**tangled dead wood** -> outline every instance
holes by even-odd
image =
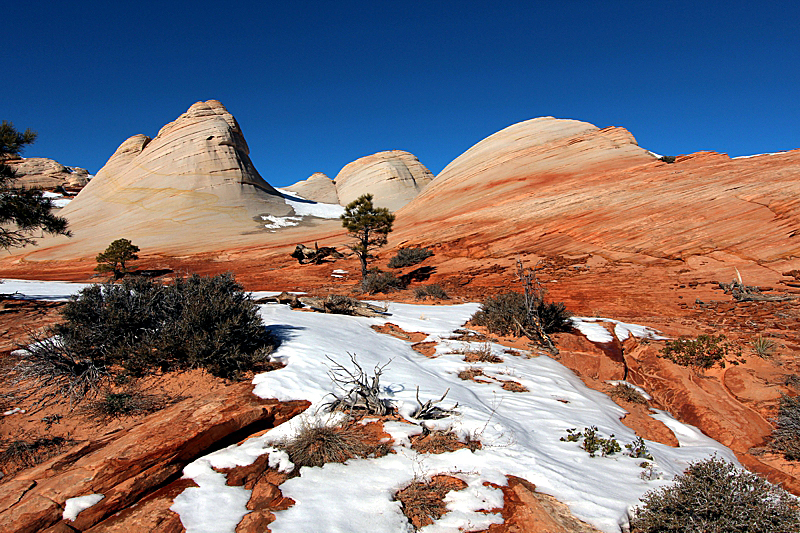
[[[366,373],[357,361],[355,354],[347,353],[355,369],[349,370],[331,358],[326,356],[333,365],[329,372],[329,376],[336,386],[345,393],[341,396],[334,395],[334,400],[328,403],[327,407],[329,411],[338,410],[354,414],[383,416],[391,413],[394,409],[390,401],[380,398],[380,376],[391,361],[391,359],[382,366],[376,365],[371,376]]]

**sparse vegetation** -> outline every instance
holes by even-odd
[[[427,258],[432,256],[434,254],[428,248],[410,247],[398,250],[397,254],[390,259],[388,263],[388,268],[400,268],[419,264]]]
[[[318,467],[331,462],[341,463],[353,458],[379,457],[387,454],[391,446],[387,443],[370,444],[364,425],[356,423],[350,423],[345,425],[332,426],[308,424],[303,426],[295,436],[282,443],[278,443],[279,447],[285,450],[294,464],[299,467],[305,466]]]
[[[750,346],[753,352],[757,355],[762,358],[771,356],[774,352],[775,348],[775,342],[770,339],[766,338],[762,336],[758,336],[749,342]]]
[[[471,367],[466,369],[459,372],[458,377],[463,380],[473,380],[477,376],[483,375],[482,369],[475,367]]]
[[[391,273],[382,271],[378,269],[373,269],[362,279],[361,286],[361,291],[371,294],[395,292],[405,288],[402,281]]]
[[[17,471],[37,465],[59,454],[63,449],[72,444],[72,440],[59,436],[53,437],[40,437],[28,440],[22,439],[14,440],[8,443],[0,454],[0,469],[1,477],[13,475]]]
[[[682,366],[691,366],[705,369],[710,368],[718,364],[724,368],[727,357],[736,353],[733,345],[725,341],[726,337],[722,335],[709,335],[701,334],[696,339],[682,338],[667,342],[661,352],[662,356]]]
[[[584,428],[582,432],[577,431],[577,428],[566,429],[567,435],[559,440],[566,442],[581,442],[580,447],[586,451],[590,457],[595,457],[599,451],[603,457],[614,454],[621,451],[621,448],[613,433],[607,438],[601,437],[598,433],[598,429],[595,425],[588,428]]]
[[[362,279],[366,279],[368,272],[368,261],[371,257],[371,251],[386,245],[388,233],[392,231],[395,215],[385,208],[375,207],[372,202],[374,196],[370,194],[364,194],[347,205],[344,212],[341,216],[342,224],[354,241],[349,247],[358,257],[361,263],[362,271]]]
[[[771,441],[769,446],[774,451],[783,455],[787,460],[794,461],[800,460],[800,397],[792,397],[783,395],[780,400],[778,416],[774,421],[776,424],[776,428],[773,432]]]
[[[268,366],[268,358],[276,342],[263,325],[251,298],[229,273],[207,278],[194,275],[165,286],[143,279],[126,279],[120,284],[95,285],[85,288],[65,305],[62,311],[63,322],[48,329],[46,333],[20,349],[20,363],[15,369],[16,382],[32,384],[35,392],[49,398],[64,396],[75,402],[98,390],[108,379],[124,374],[137,377],[155,372],[202,368],[219,377],[234,379],[246,372]]]
[[[103,420],[107,419],[150,414],[167,406],[170,402],[168,397],[147,394],[137,390],[130,389],[120,392],[105,391],[100,397],[90,402],[84,412],[90,417]]]
[[[395,497],[402,505],[403,512],[416,530],[431,524],[449,512],[443,499],[449,491],[466,488],[466,483],[456,478],[444,475],[432,476],[430,482],[416,481],[397,493]]]
[[[435,299],[449,299],[449,297],[445,290],[438,284],[430,284],[414,288],[414,297],[418,300],[430,298]]]
[[[525,294],[509,292],[495,296],[491,296],[484,300],[479,311],[472,318],[475,324],[487,327],[490,332],[500,335],[522,336],[534,328],[529,315]],[[571,330],[570,314],[566,309],[564,304],[559,302],[546,302],[542,299],[537,299],[532,304],[531,310],[540,322],[546,334]]]
[[[96,257],[96,262],[99,264],[94,268],[99,274],[110,273],[114,281],[121,279],[127,274],[134,270],[127,265],[127,263],[138,259],[139,247],[132,244],[130,240],[126,239],[117,239],[110,244],[104,252],[99,253]]]
[[[619,383],[612,388],[610,392],[611,397],[617,399],[633,403],[646,404],[647,402],[646,398],[636,389],[624,383]]]
[[[476,347],[471,347],[463,351],[464,355],[464,361],[472,363],[476,362],[495,363],[499,363],[504,362],[502,358],[492,353],[491,344],[486,342]]]
[[[676,159],[676,156],[663,156],[659,157],[660,162],[661,161],[670,164],[675,163]]]
[[[453,452],[459,449],[466,448],[473,452],[483,447],[479,440],[473,440],[471,436],[467,436],[466,441],[462,442],[454,432],[441,430],[432,430],[423,425],[423,432],[410,438],[411,444],[411,448],[419,453],[428,453],[437,454]]]
[[[633,533],[770,533],[800,531],[800,516],[797,502],[785,491],[752,473],[742,470],[716,456],[693,464],[681,475],[677,476],[673,485],[649,492],[642,497],[643,505],[637,508],[631,523]]]

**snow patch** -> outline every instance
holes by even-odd
[[[104,498],[104,494],[91,494],[83,496],[70,498],[66,500],[62,517],[66,520],[75,521],[79,513],[96,504]]]
[[[581,332],[589,341],[601,343],[612,342],[615,336],[621,343],[631,335],[637,338],[641,338],[655,340],[667,340],[668,338],[661,335],[660,332],[652,328],[635,324],[625,323],[614,319],[594,317],[571,317],[572,325]],[[614,324],[614,334],[613,336],[602,324],[603,322]]]

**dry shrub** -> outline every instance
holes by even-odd
[[[353,458],[379,457],[388,454],[391,445],[387,442],[377,442],[363,424],[350,423],[345,425],[334,426],[314,425],[310,424],[303,426],[295,436],[277,445],[285,450],[294,464],[298,466],[322,466],[326,463],[332,462],[341,463]]]
[[[422,285],[414,289],[414,295],[417,300],[430,298],[435,299],[449,299],[449,297],[444,289],[438,284]]]
[[[671,341],[667,341],[661,351],[662,356],[682,366],[690,366],[707,369],[718,364],[724,368],[726,358],[730,355],[738,355],[737,347],[726,341],[725,335],[709,335],[701,334],[696,339],[686,338],[681,338]]]
[[[800,531],[800,518],[797,501],[782,489],[752,473],[739,468],[715,456],[706,460],[691,464],[684,473],[676,477],[672,485],[646,493],[642,498],[643,505],[636,509],[634,518],[630,521],[634,533],[779,533]]]
[[[467,448],[473,451],[483,448],[480,440],[473,440],[469,435],[463,443],[453,431],[431,430],[423,426],[423,433],[411,437],[411,448],[420,453],[425,453],[438,454],[452,452],[463,448]]]
[[[402,290],[406,287],[402,280],[396,277],[391,273],[382,271],[378,269],[371,269],[368,273],[362,280],[360,285],[361,291],[371,294],[382,293],[388,293]]]
[[[434,254],[428,248],[410,247],[398,250],[397,254],[390,259],[388,263],[388,268],[400,268],[419,264],[427,258],[432,256]]]
[[[794,461],[800,460],[800,397],[785,396],[781,396],[778,417],[774,420],[777,426],[772,435],[772,440],[769,445],[772,450],[783,455],[787,460]]]
[[[505,390],[512,392],[528,392],[528,389],[520,383],[513,381],[504,381],[502,387]]]
[[[500,335],[511,335],[518,337],[524,336],[526,331],[533,331],[535,327],[528,312],[528,305],[524,294],[509,292],[490,297],[484,300],[479,311],[472,318],[475,324],[486,327],[490,332]],[[543,294],[531,299],[529,303],[531,310],[531,314],[535,316],[546,334],[570,331],[572,326],[570,319],[571,315],[566,309],[564,304],[560,302],[545,302]]]
[[[628,402],[642,404],[646,404],[647,402],[646,398],[638,391],[635,388],[623,383],[619,383],[612,388],[610,392],[610,396],[615,399],[620,399]]]
[[[463,370],[458,373],[458,377],[463,380],[473,380],[477,376],[484,375],[482,370],[480,368],[470,367],[470,368]]]
[[[502,358],[493,354],[490,345],[487,343],[482,344],[479,348],[469,349],[464,352],[464,361],[472,363],[476,362],[495,363],[499,363],[504,362]]]
[[[462,490],[468,486],[465,482],[454,477],[443,475],[432,476],[430,482],[415,482],[400,491],[395,495],[395,499],[401,502],[403,512],[416,530],[431,524],[448,512],[446,505],[443,500],[447,493],[453,490]]]
[[[22,439],[11,441],[0,454],[0,471],[4,477],[10,476],[19,471],[39,464],[59,454],[75,442],[59,435],[55,437],[39,437],[26,440]]]

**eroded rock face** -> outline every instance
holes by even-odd
[[[89,172],[85,169],[77,167],[68,167],[51,159],[43,158],[26,158],[6,161],[6,162],[16,173],[18,180],[17,184],[25,188],[54,189],[61,186],[77,188],[85,186],[89,180]]]
[[[239,440],[237,432],[273,427],[303,411],[310,403],[302,401],[281,403],[275,400],[263,400],[252,394],[252,384],[242,383],[220,392],[181,402],[146,418],[142,424],[126,432],[104,435],[46,463],[22,472],[4,484],[0,504],[0,521],[8,530],[20,533],[38,532],[61,522],[80,531],[152,531],[146,528],[155,525],[171,530],[180,525],[177,515],[168,510],[174,496],[187,486],[187,480],[176,480],[185,465],[229,439]],[[66,499],[90,494],[104,494],[104,499],[80,513],[74,522],[61,520]]]
[[[683,259],[715,250],[753,260],[770,261],[800,254],[800,241],[790,236],[800,231],[800,151],[743,159],[731,159],[723,154],[705,152],[679,157],[669,165],[637,145],[631,133],[619,127],[601,129],[584,122],[543,117],[516,124],[484,139],[449,164],[419,196],[400,211],[392,238],[397,242],[407,239],[420,244],[441,243],[469,250],[475,257],[526,251],[544,255],[588,253],[642,261],[664,259]]]
[[[294,214],[278,193],[258,174],[249,157],[249,148],[235,119],[219,101],[196,102],[186,113],[162,128],[153,140],[143,135],[135,135],[123,143],[96,176],[62,212],[69,222],[76,239],[89,238],[110,241],[123,235],[140,245],[152,246],[219,233],[235,234],[254,231],[261,227],[259,215],[268,214],[279,216]]]
[[[339,172],[334,180],[340,204],[346,205],[367,192],[374,195],[373,203],[380,207],[385,207],[392,211],[400,209],[420,193],[433,179],[433,174],[413,155],[404,151],[395,150],[381,152],[361,158],[348,164]]]
[[[284,188],[296,193],[308,200],[321,203],[338,204],[339,200],[336,187],[331,179],[325,174],[320,172],[316,172],[306,179]]]

